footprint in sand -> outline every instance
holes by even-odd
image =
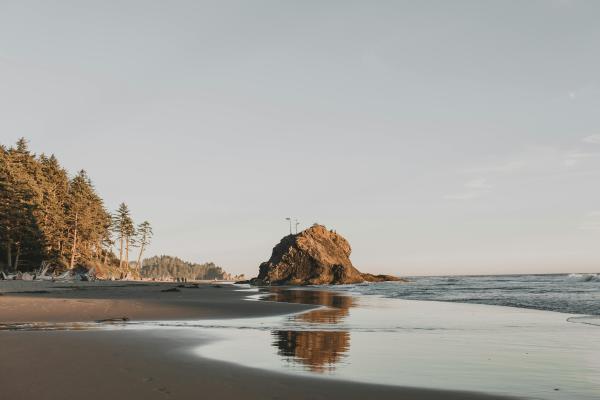
[[[167,396],[168,397],[170,397],[171,393],[168,389],[169,388],[164,387],[160,387],[155,389],[153,389]]]

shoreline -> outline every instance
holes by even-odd
[[[262,317],[287,314],[312,308],[304,305],[246,301],[247,294],[230,284],[215,285],[206,283],[195,285],[185,284],[186,288],[179,288],[183,284],[128,281],[115,283],[114,281],[64,283],[12,281],[0,281],[0,323],[55,322],[92,322],[100,320],[124,318],[133,321],[181,320],[191,319]],[[175,292],[164,292],[164,290],[177,288]]]
[[[205,329],[117,329],[106,330],[22,331],[0,331],[0,386],[6,398],[35,399],[73,399],[78,398],[101,399],[113,396],[136,399],[195,398],[202,394],[225,400],[237,398],[255,399],[274,398],[301,399],[362,399],[366,398],[431,400],[436,399],[502,399],[506,397],[476,393],[362,383],[268,371],[199,356],[191,350],[200,346],[208,346],[222,339]],[[177,286],[172,284],[88,283],[77,282],[67,288],[50,284],[45,293],[6,293],[5,285],[0,286],[4,293],[0,298],[0,323],[34,322],[86,322],[129,315],[132,321],[155,320],[192,320],[272,317],[304,312],[319,307],[305,304],[246,300],[248,292],[226,284],[219,288],[201,285],[199,289],[183,289],[179,292],[163,292],[159,291]]]

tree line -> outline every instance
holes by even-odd
[[[220,267],[211,262],[202,264],[190,263],[175,257],[163,255],[161,256],[155,256],[144,260],[140,275],[144,278],[163,280],[170,278],[184,278],[187,280],[202,280],[225,279],[226,272]]]
[[[38,267],[42,261],[48,261],[60,267],[72,269],[78,266],[118,264],[120,268],[129,268],[129,253],[134,247],[138,249],[138,266],[152,237],[151,223],[145,221],[136,226],[126,204],[122,203],[114,213],[108,211],[86,172],[82,169],[71,178],[54,155],[30,153],[26,139],[22,138],[12,147],[0,146],[0,270],[30,270]],[[119,251],[118,258],[113,251],[113,246],[117,246]]]

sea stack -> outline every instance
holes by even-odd
[[[297,234],[285,236],[274,248],[270,259],[259,266],[259,276],[249,281],[253,285],[310,285],[333,284],[348,284],[364,282],[399,281],[403,279],[387,275],[374,275],[360,272],[352,264],[349,257],[351,253],[351,246],[345,238],[324,226],[316,224],[311,227]]]

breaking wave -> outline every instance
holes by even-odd
[[[576,280],[580,282],[600,282],[600,275],[598,274],[584,274],[572,273],[574,274],[569,274],[568,277],[570,279]]]

